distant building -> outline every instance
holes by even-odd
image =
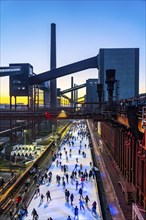
[[[117,81],[115,84],[114,92],[113,97],[114,95],[114,100],[118,100],[133,97],[138,96],[139,92],[139,49],[137,48],[121,48],[119,49],[115,48],[113,49],[100,49],[98,57],[99,75],[99,83],[103,83],[103,96],[105,101],[107,101],[108,95],[107,90],[107,86],[105,82],[106,80],[106,70],[109,69],[115,69],[116,73],[115,77]]]
[[[33,67],[28,63],[25,63],[21,64],[23,63],[19,64],[21,63],[17,63],[15,64],[11,64],[9,65],[10,67],[15,66],[20,66],[21,68],[21,74],[17,75],[10,76],[10,94],[11,98],[13,96],[29,96],[30,92],[32,92],[32,87],[30,87],[28,83],[29,77],[34,75],[33,71]]]
[[[97,89],[98,79],[90,79],[86,80],[86,101],[87,103],[91,103],[91,104],[87,104],[86,106],[90,108],[97,108],[97,104],[93,104],[92,103],[92,102],[96,102],[97,103],[98,99],[97,93]]]

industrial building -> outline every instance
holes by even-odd
[[[114,100],[119,100],[138,96],[139,94],[139,49],[137,48],[107,48],[109,49],[104,48],[99,50],[98,58],[99,74],[99,83],[103,84],[103,99],[107,102],[108,98],[105,81],[106,79],[106,70],[109,69],[115,69],[116,73],[115,77],[116,81],[114,87],[115,87],[113,96]]]
[[[97,89],[98,79],[90,79],[86,80],[86,101],[89,102],[97,102],[98,100],[97,99],[97,95],[96,95],[97,93]]]

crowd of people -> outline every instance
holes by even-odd
[[[86,215],[86,210],[91,211],[93,218],[91,219],[96,219],[97,213],[97,202],[94,196],[94,201],[88,194],[86,188],[89,183],[94,182],[95,176],[95,172],[92,161],[89,162],[89,164],[83,163],[80,161],[84,161],[84,157],[86,160],[87,154],[86,149],[89,149],[91,147],[91,143],[89,140],[89,132],[85,123],[85,122],[80,123],[72,125],[70,129],[67,133],[63,140],[58,152],[53,152],[53,164],[58,171],[56,176],[50,168],[50,170],[46,167],[44,173],[39,176],[36,180],[36,188],[35,192],[34,199],[40,198],[40,205],[45,201],[50,204],[54,199],[52,194],[51,196],[51,189],[48,189],[44,194],[44,190],[40,190],[42,185],[47,184],[48,188],[53,184],[51,179],[55,178],[56,186],[64,192],[64,202],[72,209],[71,215],[66,215],[66,220],[79,219],[80,213]],[[33,220],[41,219],[41,215],[39,213],[39,209],[34,207],[31,212],[31,216]],[[27,217],[29,212],[30,217],[30,213],[25,206],[23,208],[24,211],[22,219],[31,219]],[[70,166],[70,161],[74,161],[74,166]],[[50,216],[47,220],[56,220]],[[73,154],[75,148],[76,150],[76,154]],[[65,220],[63,216],[63,218],[60,217],[60,219]],[[98,218],[100,217],[98,214]]]

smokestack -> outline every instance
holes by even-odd
[[[52,23],[51,26],[51,49],[50,53],[51,51],[50,58],[50,70],[55,69],[56,67],[56,24]],[[55,108],[57,107],[57,94],[56,83],[56,79],[52,79],[54,80],[50,80],[50,107]]]

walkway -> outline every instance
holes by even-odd
[[[105,190],[107,201],[108,202],[110,211],[112,215],[113,220],[131,220],[132,218],[132,213],[131,206],[127,205],[126,204],[124,196],[124,194],[122,194],[122,191],[118,183],[119,179],[120,173],[118,173],[114,163],[109,156],[106,150],[104,143],[103,144],[103,149],[101,149],[99,150],[98,142],[100,138],[99,137],[96,129],[91,121],[88,121],[89,130],[93,134],[91,135],[94,146],[94,148],[96,155],[99,155],[96,157],[99,164],[100,173],[102,178],[103,185]]]

